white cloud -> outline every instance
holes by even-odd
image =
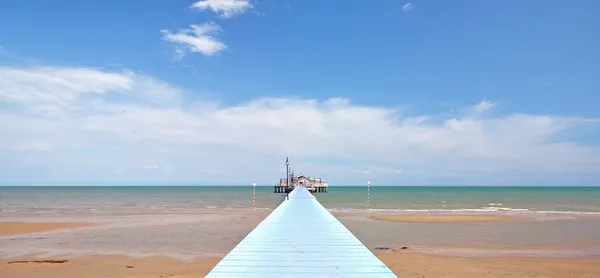
[[[413,4],[409,2],[409,3],[404,4],[402,8],[404,12],[407,12],[413,9],[414,9],[414,4]]]
[[[159,105],[173,105],[179,102],[180,90],[163,82],[128,71],[115,72],[100,69],[84,68],[48,67],[40,66],[26,68],[10,67],[0,67],[0,101],[16,105],[21,105],[24,109],[34,112],[54,112],[58,113],[68,111],[85,111],[91,106],[98,108],[105,106],[105,94],[117,95],[123,101],[130,101]],[[105,108],[115,108],[113,105]],[[81,107],[83,103],[87,107]]]
[[[475,112],[479,114],[484,113],[488,111],[496,105],[490,101],[484,100],[478,104],[474,106],[474,108]]]
[[[209,22],[199,25],[190,25],[190,29],[180,29],[178,32],[174,33],[168,30],[160,30],[163,35],[163,40],[177,44],[177,48],[176,53],[178,58],[182,58],[188,52],[198,52],[207,56],[211,56],[219,53],[227,48],[225,44],[211,35],[215,33],[221,31],[221,27],[213,22]]]
[[[349,183],[364,179],[388,178],[390,183],[434,181],[438,183],[467,181],[480,184],[488,182],[493,175],[496,180],[522,182],[526,177],[549,176],[564,179],[596,174],[600,166],[600,147],[596,145],[582,145],[573,140],[563,139],[565,134],[574,135],[582,125],[598,126],[598,119],[517,113],[491,116],[482,112],[493,110],[493,102],[484,101],[465,109],[469,114],[447,116],[443,113],[427,115],[408,115],[401,109],[360,105],[343,98],[335,98],[324,100],[288,98],[263,98],[226,106],[201,101],[181,102],[183,90],[150,77],[127,70],[117,71],[83,68],[47,67],[0,67],[0,150],[3,158],[0,162],[0,175],[15,180],[31,177],[32,172],[19,172],[14,166],[28,158],[37,162],[26,169],[42,169],[55,175],[43,177],[60,181],[73,177],[101,180],[113,178],[120,181],[128,178],[135,181],[218,181],[227,182],[254,181],[269,184],[277,180],[285,156],[291,156],[294,168],[305,173]],[[146,169],[164,168],[168,171],[128,171],[134,165]],[[52,152],[30,152],[50,149]]]
[[[221,18],[229,18],[242,13],[253,7],[253,6],[249,0],[201,0],[191,5],[191,9],[192,8],[203,10],[211,10],[216,13],[220,15]]]

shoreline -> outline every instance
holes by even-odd
[[[0,277],[44,278],[107,277],[142,278],[158,277],[187,278],[204,276],[276,207],[281,196],[266,192],[257,194],[257,208],[252,208],[252,191],[217,190],[175,190],[165,188],[158,190],[145,189],[141,191],[103,189],[99,191],[45,190],[36,189],[29,192],[6,190],[7,202],[0,212],[0,230],[6,230],[0,237]],[[575,196],[565,194],[561,191],[539,199],[535,192],[515,200],[515,192],[495,190],[486,194],[461,190],[383,191],[375,188],[371,206],[365,205],[363,196],[351,190],[337,194],[317,195],[321,203],[372,252],[401,277],[591,277],[600,272],[600,208],[596,201],[600,190]]]
[[[410,216],[414,215],[423,216],[447,216],[506,217],[506,220],[521,218],[525,218],[529,220],[544,219],[552,220],[571,219],[596,219],[600,220],[600,211],[572,210],[565,211],[547,210],[521,209],[514,209],[499,207],[480,209],[473,208],[457,209],[412,209],[408,208],[402,209],[370,208],[338,208],[326,206],[327,211],[336,216],[349,216],[353,215],[362,216],[386,216],[390,215],[405,216]],[[277,207],[263,207],[259,206],[255,208],[250,207],[208,206],[202,206],[191,208],[175,208],[159,209],[155,208],[151,209],[142,208],[134,210],[112,210],[96,209],[77,211],[58,211],[36,212],[21,211],[5,212],[0,211],[0,217],[5,220],[16,221],[20,219],[32,219],[37,218],[41,219],[58,218],[63,218],[67,216],[70,218],[84,218],[93,219],[99,217],[126,216],[173,215],[195,215],[199,213],[217,214],[235,214],[237,213],[252,214],[260,212],[265,213],[270,213]],[[399,222],[409,222],[409,220]],[[479,222],[488,222],[486,221],[476,221]]]
[[[69,216],[5,218],[0,222],[0,246],[0,259],[36,253],[71,252],[76,255],[111,254],[135,255],[140,254],[171,254],[194,258],[206,253],[210,256],[224,254],[236,245],[270,213],[263,210],[245,211],[227,211],[192,214],[165,213],[161,214],[111,215],[91,217],[81,215],[76,217]],[[400,248],[406,246],[412,251],[430,254],[471,257],[477,256],[492,257],[496,253],[504,256],[551,257],[585,257],[600,255],[600,237],[592,235],[585,238],[574,236],[567,238],[560,234],[534,236],[530,239],[524,237],[523,231],[536,233],[552,231],[544,226],[557,227],[561,230],[572,227],[568,232],[585,231],[586,223],[592,223],[593,231],[600,227],[600,221],[586,219],[583,227],[580,220],[551,219],[547,221],[520,216],[477,214],[460,215],[456,214],[396,214],[332,213],[372,251],[376,247]],[[157,240],[157,245],[148,245],[138,237],[143,233],[147,240]],[[34,239],[27,235],[35,233],[35,243],[26,241]],[[429,224],[440,229],[428,229]],[[525,227],[539,227],[533,231]],[[381,228],[387,231],[381,235]]]
[[[373,215],[368,217],[368,218],[381,221],[399,222],[422,223],[467,223],[490,222],[515,221],[524,221],[533,220],[533,218],[517,216],[499,215],[486,215],[444,214],[395,214],[393,215]]]
[[[442,244],[422,244],[407,242],[403,245],[393,241],[381,240],[373,242],[364,242],[364,238],[359,238],[372,252],[377,253],[388,251],[409,249],[409,252],[447,257],[480,258],[510,258],[514,257],[547,258],[560,258],[564,259],[600,257],[600,241],[588,241],[586,246],[581,244],[568,246],[556,244],[523,244],[489,243],[471,242],[474,244],[454,244],[446,242]],[[59,217],[48,218],[46,223],[43,218],[33,218],[29,223],[25,217],[16,221],[0,222],[0,242],[4,239],[12,239],[26,238],[30,234],[39,235],[41,240],[48,233],[58,234],[75,233],[85,231],[100,232],[132,227],[128,224],[133,218],[142,221],[157,215],[151,214],[131,217],[116,216],[108,217],[91,222],[80,221],[74,222],[67,222]],[[338,217],[345,218],[356,218],[383,223],[404,223],[417,225],[422,224],[442,225],[446,224],[463,223],[483,224],[487,223],[528,222],[531,218],[490,215],[391,215],[383,214],[379,215],[359,216],[355,214],[343,215],[334,214]],[[163,251],[151,252],[141,250],[137,252],[129,252],[118,250],[107,251],[100,249],[72,249],[72,257],[84,257],[111,254],[134,257],[157,256],[165,256]],[[223,245],[215,251],[208,248],[196,253],[171,251],[169,257],[176,259],[185,258],[194,260],[203,257],[211,257],[224,255],[239,242],[231,241],[227,245]],[[35,248],[27,250],[21,249],[12,256],[5,249],[0,251],[0,260],[4,259],[37,254],[39,258],[52,259],[52,252],[45,248],[36,253]],[[162,229],[171,225],[180,225],[188,223],[184,221],[180,222],[175,218],[165,215],[170,217],[170,222],[155,221],[147,223],[142,222],[140,227],[150,227]],[[249,216],[255,216],[253,221],[240,224],[245,227],[246,233],[252,230],[267,214],[263,211],[240,217],[243,219]],[[205,215],[201,217],[202,221],[207,221],[217,224],[229,219],[227,211],[217,221],[214,215]],[[62,251],[60,246],[53,246],[58,253],[70,253],[69,249]],[[109,221],[116,219],[127,222],[125,226],[119,222]],[[238,240],[242,239],[247,234],[239,234]]]

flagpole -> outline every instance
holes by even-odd
[[[252,204],[254,209],[256,204],[255,198],[256,200],[256,183],[253,183],[253,202]]]
[[[367,184],[368,184],[367,197],[367,205],[370,206],[370,183],[372,182],[368,181]]]

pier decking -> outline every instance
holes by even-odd
[[[278,277],[331,277],[382,278],[398,277],[367,248],[344,226],[317,201],[313,195],[304,187],[296,187],[283,202],[214,267],[206,277],[210,278],[229,277],[261,277],[265,278]]]

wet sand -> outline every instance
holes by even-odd
[[[455,223],[478,222],[489,222],[512,221],[519,221],[530,220],[530,218],[513,216],[493,215],[426,215],[422,214],[418,215],[410,215],[381,215],[369,216],[369,218],[377,220],[397,222],[429,223]]]
[[[504,277],[508,276],[517,277],[600,277],[600,258],[592,259],[562,259],[506,258],[483,259],[447,257],[420,254],[404,250],[394,252],[380,253],[376,255],[400,277]],[[186,262],[164,257],[157,257],[137,258],[122,256],[89,256],[58,263],[26,262],[27,258],[0,262],[0,278],[89,278],[112,277],[138,278],[155,277],[187,278],[196,277],[204,277],[218,262],[221,258],[213,257],[202,258],[191,262]]]
[[[0,222],[0,236],[28,233],[36,232],[49,231],[63,229],[78,228],[92,225],[90,223],[76,222],[11,222]]]
[[[160,217],[156,215],[114,216],[95,216],[93,225],[83,222],[68,222],[66,218],[52,218],[55,222],[39,223],[29,222],[25,219],[0,223],[1,230],[6,234],[0,234],[0,278],[55,278],[86,277],[90,278],[111,277],[139,278],[160,277],[183,278],[202,277],[211,270],[226,253],[230,250],[269,213],[268,211],[236,212],[213,211],[196,214],[166,215]],[[600,277],[600,257],[568,258],[521,257],[496,251],[497,257],[463,256],[424,252],[408,241],[406,226],[417,226],[419,233],[423,233],[423,223],[488,222],[517,220],[521,224],[541,223],[511,216],[489,215],[370,215],[371,219],[383,219],[388,221],[373,221],[365,216],[348,215],[338,218],[349,225],[354,234],[373,251],[376,247],[387,246],[390,250],[375,254],[400,277]],[[476,246],[484,250],[501,250],[488,243]],[[390,232],[388,226],[401,226],[403,233]],[[463,248],[466,246],[449,244],[443,248]],[[395,224],[396,220],[419,223]],[[26,235],[32,232],[41,232],[33,238]],[[459,225],[461,229],[473,229],[477,227]],[[546,246],[549,250],[560,246]],[[471,225],[490,225],[485,223]]]

